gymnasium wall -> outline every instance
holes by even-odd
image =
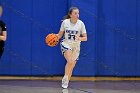
[[[77,63],[73,73],[76,76],[140,76],[140,17],[140,0],[78,0],[1,0],[4,10],[2,20],[6,21],[7,27],[7,31],[8,35],[5,50],[2,58],[0,61],[0,75],[19,75],[44,76],[63,75],[66,62],[64,58],[61,54],[60,46],[50,47],[45,44],[45,38],[47,34],[52,33],[58,33],[61,23],[61,21],[67,13],[70,6],[77,6],[80,10],[80,19],[85,23],[87,31],[88,37],[88,42],[82,42],[81,47],[80,59]]]

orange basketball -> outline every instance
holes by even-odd
[[[46,43],[48,46],[52,46],[52,47],[57,45],[59,41],[58,36],[57,35],[52,33],[53,34],[48,34],[46,37]]]

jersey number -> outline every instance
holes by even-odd
[[[75,35],[68,34],[68,39],[72,39],[75,40]]]

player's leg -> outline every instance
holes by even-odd
[[[68,76],[72,69],[74,65],[74,59],[72,53],[72,51],[71,50],[67,50],[64,54],[64,56],[67,61],[65,68],[65,75],[67,75]]]
[[[64,56],[67,62],[65,68],[65,72],[64,76],[62,80],[62,86],[63,88],[67,88],[68,86],[69,81],[68,76],[71,70],[72,66],[72,64],[74,61],[73,62],[72,51],[71,44],[68,43],[70,42],[63,42],[63,41],[59,44],[61,44],[61,49],[62,53]]]
[[[74,62],[72,62],[72,65],[71,70],[68,76],[69,80],[71,79],[72,73],[77,61],[79,57],[80,49],[80,45],[78,44],[73,44],[72,48],[73,46],[72,56],[74,60]]]
[[[71,70],[70,71],[68,75],[68,79],[70,80],[72,75],[72,73],[76,63],[76,62],[75,60],[72,64]]]
[[[73,64],[74,61],[72,55],[73,57],[72,52],[69,48],[68,50],[64,52],[64,56],[67,61],[65,68],[65,74],[62,80],[62,86],[63,88],[67,88],[68,87],[69,79],[69,74],[71,71]]]

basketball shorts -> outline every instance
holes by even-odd
[[[71,50],[72,51],[72,55],[73,55],[75,61],[77,61],[79,59],[80,49],[80,43],[74,42],[64,41],[62,40],[60,44],[61,46],[61,51],[63,55],[64,55],[64,54],[67,50]]]

